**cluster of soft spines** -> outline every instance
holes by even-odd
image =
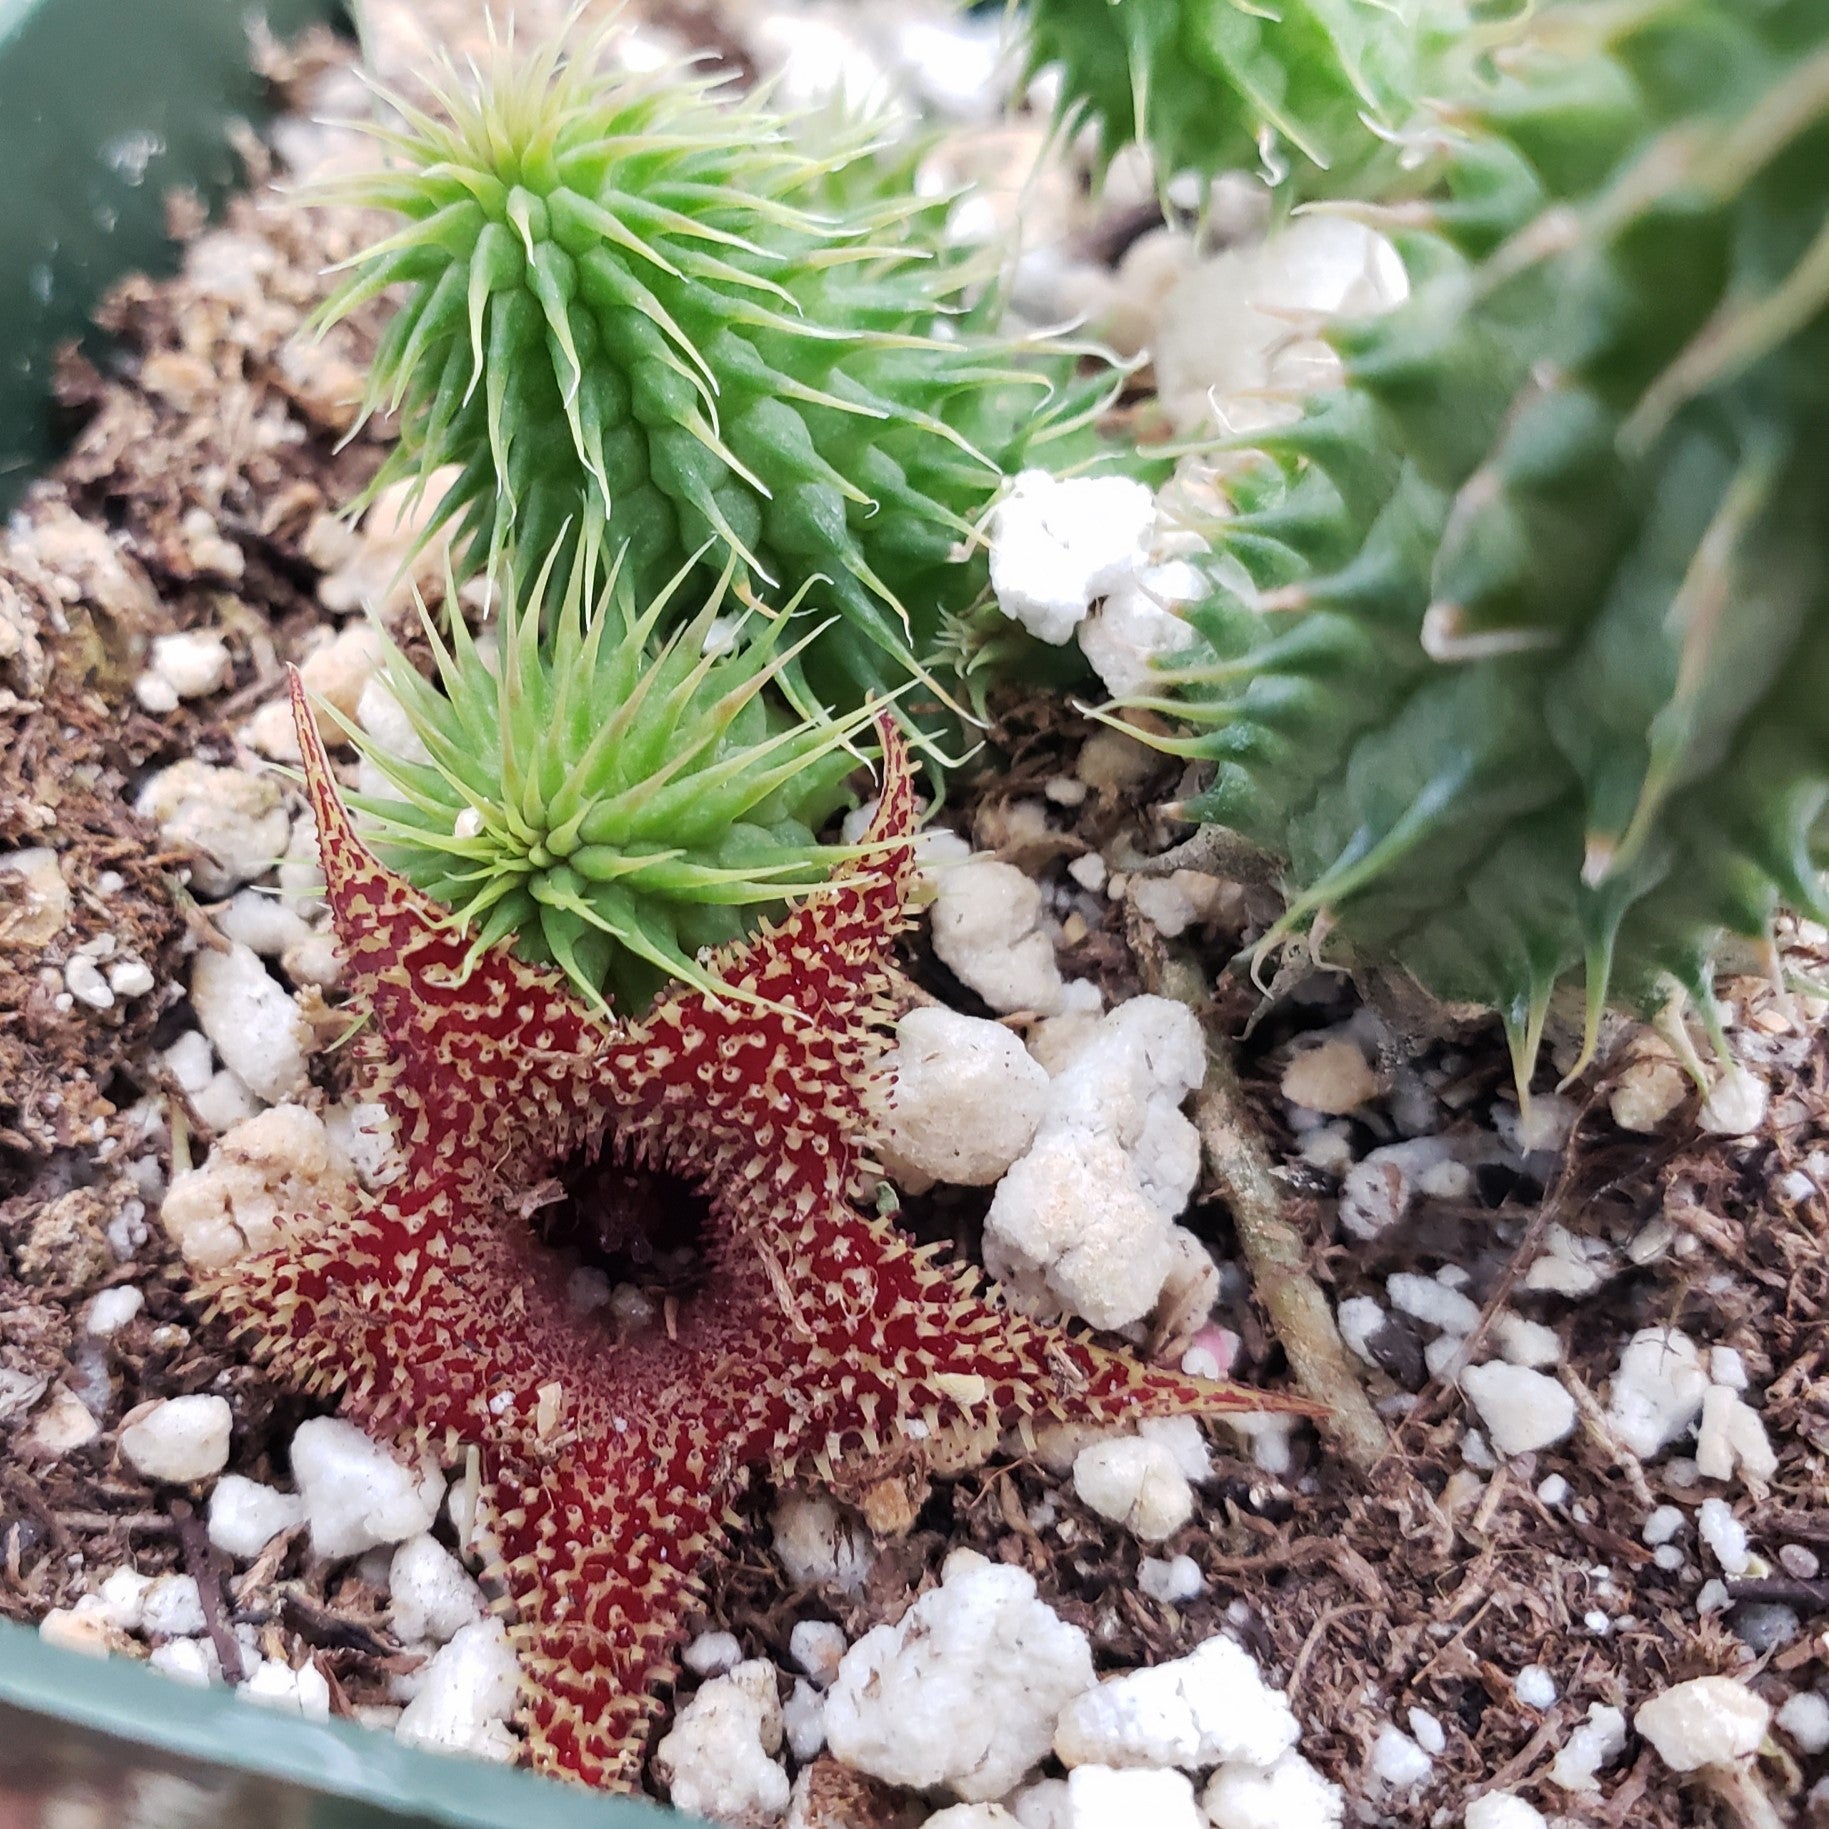
[[[753,1466],[781,1479],[805,1463],[831,1479],[905,1469],[947,1436],[1041,1415],[1112,1424],[1130,1415],[1308,1408],[1293,1400],[1159,1371],[1003,1309],[970,1268],[949,1268],[863,1205],[886,1026],[908,998],[891,950],[907,914],[915,801],[905,745],[884,719],[884,788],[866,848],[785,918],[716,957],[717,990],[682,989],[633,1020],[593,1011],[560,976],[487,945],[365,850],[348,819],[296,676],[294,706],[330,900],[354,998],[387,1062],[371,1087],[388,1109],[399,1159],[392,1177],[353,1211],[296,1220],[297,1237],[222,1274],[213,1303],[275,1368],[312,1390],[338,1390],[359,1422],[411,1453],[480,1452],[479,1542],[490,1546],[514,1611],[534,1763],[597,1783],[632,1787],[703,1561],[733,1522],[729,1509]],[[623,1338],[572,1305],[569,1264],[537,1239],[529,1217],[556,1169],[584,1158],[615,1161],[698,1191],[707,1208],[702,1281],[671,1304],[666,1326]]]
[[[798,598],[837,617],[803,662],[826,695],[853,702],[927,675],[945,620],[983,589],[974,531],[1005,475],[1044,449],[1074,453],[1104,383],[1075,377],[1078,349],[1044,339],[1011,340],[978,327],[973,266],[930,237],[931,198],[881,193],[870,131],[776,115],[762,94],[735,98],[687,70],[607,77],[608,39],[518,55],[508,46],[470,84],[450,72],[431,112],[395,100],[405,126],[380,134],[393,165],[339,186],[334,194],[398,212],[406,226],[361,254],[322,314],[329,322],[397,285],[408,289],[377,352],[367,403],[400,414],[401,436],[373,485],[457,469],[433,512],[461,523],[465,562],[482,567],[510,548],[539,559],[594,528],[605,530],[641,597],[695,558],[751,600]]]
[[[422,607],[422,634],[435,662],[436,683],[423,679],[389,641],[385,677],[425,749],[424,761],[399,756],[354,730],[354,739],[393,791],[358,801],[384,859],[475,927],[478,948],[511,937],[525,958],[559,965],[585,999],[639,1008],[671,980],[710,987],[702,953],[738,938],[759,912],[816,887],[850,852],[815,835],[841,801],[873,716],[868,707],[839,718],[793,715],[770,696],[818,628],[788,640],[792,614],[728,613],[728,571],[694,616],[661,635],[676,596],[693,588],[684,571],[638,610],[617,560],[606,577],[593,535],[578,546],[562,589],[552,583],[556,551],[531,581],[501,568],[487,650],[456,614],[446,634]]]

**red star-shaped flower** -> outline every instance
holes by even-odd
[[[891,958],[912,867],[913,793],[906,747],[885,719],[883,789],[866,860],[716,963],[728,995],[677,994],[637,1021],[600,1021],[557,976],[497,947],[479,953],[450,914],[379,864],[353,833],[295,674],[291,687],[327,886],[357,1005],[373,1020],[374,1088],[394,1117],[398,1173],[350,1217],[300,1218],[286,1247],[234,1265],[211,1291],[218,1308],[297,1384],[332,1392],[371,1434],[408,1448],[481,1449],[483,1525],[499,1547],[525,1681],[523,1712],[533,1763],[599,1784],[631,1786],[696,1578],[750,1472],[907,1468],[958,1436],[1036,1416],[1111,1424],[1143,1415],[1308,1407],[1299,1402],[1159,1371],[1003,1309],[972,1269],[946,1265],[866,1209],[871,1077],[905,988]],[[554,1211],[610,1248],[696,1234],[697,1279],[664,1302],[665,1322],[632,1334],[573,1299],[574,1262],[549,1242]]]

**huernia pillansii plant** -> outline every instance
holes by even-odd
[[[690,619],[657,636],[688,580],[682,572],[639,610],[623,571],[603,565],[596,538],[587,536],[564,561],[556,550],[532,579],[505,562],[494,577],[493,643],[481,649],[459,613],[450,617],[448,638],[422,609],[421,620],[438,678],[430,683],[390,644],[385,675],[426,755],[417,761],[353,734],[394,793],[359,802],[368,837],[388,864],[472,926],[478,951],[511,936],[521,957],[560,966],[583,996],[639,1011],[670,979],[711,988],[699,954],[740,937],[761,912],[820,885],[848,851],[816,840],[815,831],[841,803],[872,718],[866,709],[836,719],[790,713],[770,688],[817,627],[785,614],[731,613],[725,590],[715,588]],[[568,572],[562,590],[548,581],[561,562]]]
[[[1052,1417],[1106,1425],[1140,1416],[1310,1409],[1297,1400],[1161,1370],[1008,1311],[971,1269],[948,1264],[866,1206],[876,1064],[909,990],[892,961],[912,873],[913,789],[904,740],[884,717],[882,793],[867,848],[780,921],[717,956],[718,995],[683,987],[636,1020],[611,1020],[559,976],[471,933],[363,847],[341,802],[296,674],[292,695],[330,902],[355,1006],[371,1019],[364,1058],[393,1125],[396,1171],[352,1213],[298,1217],[281,1246],[220,1272],[212,1305],[279,1372],[409,1455],[479,1456],[476,1544],[491,1551],[512,1605],[528,1753],[534,1765],[602,1785],[632,1788],[681,1628],[748,1478],[814,1474],[844,1490],[926,1469],[999,1427]],[[580,1258],[653,1290],[652,1324],[576,1300]]]
[[[1164,697],[1196,730],[1180,747],[1215,769],[1189,816],[1232,828],[1286,861],[1294,897],[1278,936],[1306,926],[1334,957],[1402,966],[1440,997],[1498,1007],[1526,1079],[1553,991],[1583,983],[1590,1043],[1608,1000],[1646,1009],[1681,987],[1712,1017],[1710,970],[1724,935],[1764,941],[1781,904],[1822,916],[1823,808],[1829,785],[1829,468],[1829,11],[1820,0],[1652,0],[1625,6],[1570,1],[1540,6],[1433,72],[1438,103],[1414,125],[1417,168],[1361,213],[1399,245],[1414,289],[1391,313],[1332,329],[1347,385],[1240,456],[1209,597],[1188,618],[1201,640],[1164,673]]]
[[[1306,196],[1341,190],[1358,174],[1414,107],[1420,0],[1283,0],[1275,6],[1244,6],[1237,0],[1025,0],[1020,10],[1031,75],[1051,66],[1059,69],[1061,118],[1069,129],[1092,128],[1103,162],[1134,141],[1148,148],[1162,183],[1187,171],[1206,177],[1233,170],[1261,170]]]
[[[407,288],[373,363],[367,403],[399,410],[400,436],[375,485],[456,465],[459,478],[437,504],[473,568],[511,544],[537,562],[570,532],[602,524],[644,599],[700,551],[712,577],[734,556],[736,594],[779,600],[811,587],[808,608],[839,613],[806,660],[825,696],[854,704],[920,673],[946,618],[984,590],[973,531],[1009,470],[1087,456],[1108,377],[1076,374],[1077,353],[1044,340],[1025,346],[979,328],[966,265],[937,253],[921,226],[926,200],[844,172],[874,158],[869,132],[822,118],[806,142],[756,94],[731,99],[717,81],[674,68],[640,76],[610,70],[607,40],[568,55],[555,44],[524,55],[505,47],[471,83],[450,74],[430,111],[395,99],[403,126],[379,131],[390,165],[349,181],[337,194],[398,213],[405,224],[357,258],[322,315],[331,322],[396,284]]]

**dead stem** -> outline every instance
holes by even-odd
[[[1128,873],[1148,877],[1163,877],[1184,869],[1217,875],[1249,886],[1275,883],[1279,869],[1276,859],[1227,829],[1216,825],[1202,825],[1193,836],[1167,851],[1145,857],[1133,851],[1119,857],[1118,862]]]
[[[1710,1766],[1698,1774],[1699,1787],[1712,1796],[1722,1805],[1736,1829],[1786,1829],[1786,1822],[1763,1785],[1751,1770],[1738,1766]]]
[[[1229,1039],[1214,1028],[1203,975],[1191,960],[1171,954],[1153,959],[1145,947],[1138,952],[1153,988],[1186,1004],[1200,1020],[1206,1040],[1207,1069],[1194,1111],[1208,1170],[1231,1211],[1253,1287],[1289,1360],[1302,1392],[1328,1407],[1329,1416],[1320,1425],[1354,1467],[1368,1471],[1389,1447],[1389,1436],[1357,1377],[1339,1333],[1332,1308],[1306,1267],[1305,1240],[1285,1215],[1283,1197],[1268,1154],[1242,1098]]]

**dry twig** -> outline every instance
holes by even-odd
[[[1351,1364],[1329,1303],[1307,1268],[1305,1240],[1285,1214],[1283,1197],[1266,1150],[1243,1101],[1228,1039],[1214,1032],[1205,979],[1193,961],[1173,955],[1154,957],[1148,946],[1137,949],[1151,987],[1188,1005],[1201,1021],[1207,1044],[1207,1071],[1194,1108],[1207,1168],[1231,1212],[1255,1292],[1288,1356],[1300,1389],[1328,1410],[1320,1425],[1352,1465],[1368,1471],[1389,1447],[1389,1438]]]

